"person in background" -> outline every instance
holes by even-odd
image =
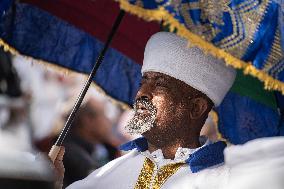
[[[21,85],[21,80],[16,69],[14,68],[10,54],[3,51],[3,49],[0,49],[0,138],[4,139],[5,141],[9,141],[10,147],[19,149],[23,151],[27,151],[32,149],[31,132],[31,126],[29,120],[29,112],[30,96],[22,90]]]
[[[116,144],[113,139],[110,121],[107,118],[104,112],[104,104],[103,104],[91,96],[80,108],[78,113],[73,123],[72,129],[70,135],[66,139],[64,143],[66,153],[63,160],[65,169],[64,185],[68,185],[87,176],[91,171],[103,165],[119,156],[119,153],[116,148]]]
[[[11,56],[0,48],[0,188],[11,189],[32,189],[36,188],[45,189],[52,189],[61,187],[61,182],[56,183],[55,176],[58,173],[52,169],[52,165],[50,161],[48,161],[47,157],[41,156],[36,157],[37,152],[33,147],[31,137],[31,126],[29,118],[30,95],[23,90],[21,85],[22,81],[12,63]],[[61,153],[65,153],[61,149]]]

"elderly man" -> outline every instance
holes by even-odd
[[[188,42],[172,33],[161,32],[152,36],[148,42],[145,50],[142,71],[143,76],[140,90],[138,91],[134,108],[135,114],[126,127],[129,133],[136,134],[142,134],[143,137],[127,143],[121,146],[122,150],[129,150],[129,153],[115,160],[96,170],[83,180],[73,183],[67,189],[92,189],[96,188],[113,189],[138,189],[155,188],[170,189],[211,188],[218,189],[226,184],[228,176],[228,169],[223,164],[224,160],[223,151],[226,145],[222,142],[212,143],[208,141],[204,144],[199,143],[199,134],[212,107],[219,105],[234,81],[236,73],[232,68],[226,67],[224,62],[209,55],[205,55],[201,50],[195,47],[188,47]]]

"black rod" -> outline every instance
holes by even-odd
[[[114,23],[110,32],[107,40],[92,70],[86,82],[85,83],[83,88],[80,93],[79,97],[78,97],[74,106],[66,122],[64,127],[59,136],[55,144],[56,146],[60,146],[62,145],[64,140],[68,133],[68,132],[71,127],[77,112],[89,88],[97,71],[103,60],[105,54],[111,42],[113,37],[117,30],[120,24],[125,13],[123,10],[120,10],[119,14]]]

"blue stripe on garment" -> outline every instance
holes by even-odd
[[[225,142],[221,141],[215,143],[207,145],[201,148],[189,156],[189,157],[186,161],[190,168],[193,173],[196,173],[207,168],[220,164],[224,162],[224,156],[223,152],[226,146]],[[128,151],[131,150],[135,149],[140,152],[142,152],[148,150],[148,144],[146,138],[142,137],[136,139],[126,143],[120,146],[120,150]]]

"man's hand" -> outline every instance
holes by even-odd
[[[56,178],[55,183],[55,189],[61,189],[63,186],[63,182],[65,170],[63,163],[63,158],[65,151],[65,150],[64,146],[60,146],[59,148],[60,148],[58,153],[53,163],[54,163],[54,166],[56,175],[55,180]]]

